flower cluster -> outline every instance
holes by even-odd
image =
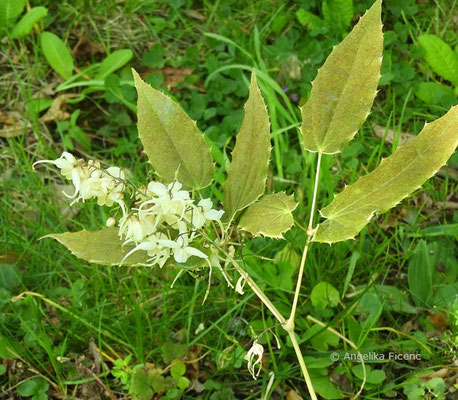
[[[55,160],[44,160],[34,163],[34,165],[41,163],[51,163],[60,169],[63,176],[72,182],[75,188],[73,195],[64,194],[70,198],[74,199],[72,204],[80,200],[86,200],[96,197],[99,205],[104,205],[111,206],[115,203],[124,206],[123,199],[124,182],[125,177],[124,173],[119,167],[110,167],[105,170],[102,170],[98,161],[90,161],[86,164],[82,159],[78,160],[71,154],[67,152],[63,152],[62,156]]]
[[[146,265],[157,265],[162,267],[172,256],[177,263],[184,263],[192,256],[206,260],[209,266],[219,266],[219,261],[215,257],[211,247],[209,255],[198,249],[198,243],[202,243],[201,229],[213,221],[221,224],[220,220],[224,211],[213,209],[213,205],[210,199],[202,199],[196,204],[188,191],[182,189],[182,184],[176,181],[166,185],[155,181],[151,182],[142,190],[135,189],[132,201],[126,201],[128,191],[124,172],[118,167],[101,168],[99,162],[93,161],[86,162],[81,159],[77,159],[70,153],[64,152],[61,157],[55,160],[45,160],[34,163],[51,163],[60,169],[62,175],[73,183],[75,191],[72,195],[66,195],[74,199],[73,203],[97,197],[97,204],[111,206],[118,204],[122,211],[122,217],[118,220],[119,235],[124,244],[133,244],[134,246],[126,255],[121,264],[134,252],[142,250],[147,252],[149,259]],[[116,218],[110,217],[107,221],[107,226],[112,226],[116,224]],[[130,208],[127,204],[134,204]]]

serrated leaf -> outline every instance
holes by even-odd
[[[323,15],[325,22],[326,20],[327,25],[331,27],[333,31],[338,32],[344,32],[350,25],[351,21],[353,17],[353,0],[325,0],[322,7]]]
[[[57,234],[49,234],[44,237],[50,237],[58,241],[66,247],[77,257],[89,262],[110,266],[119,265],[125,256],[134,247],[131,245],[122,246],[122,242],[118,235],[118,228],[113,227],[94,231],[88,231],[84,230],[77,232],[69,232]],[[123,262],[122,266],[129,266],[139,264],[146,263],[148,258],[146,252],[142,251],[137,251],[131,255]]]
[[[429,34],[427,35],[420,35],[418,38],[420,45],[425,51],[424,58],[436,74],[458,86],[458,57],[450,46],[441,39],[435,35]]]
[[[112,73],[122,67],[129,62],[133,55],[132,50],[128,49],[122,49],[115,51],[109,55],[102,61],[95,79],[104,79]]]
[[[12,21],[16,19],[22,12],[26,4],[26,0],[0,0],[0,28],[3,28],[7,23]]]
[[[223,205],[225,212],[225,219],[229,220],[239,211],[256,201],[264,192],[268,171],[268,167],[271,148],[270,137],[270,124],[266,106],[257,83],[255,74],[253,70],[251,78],[249,97],[244,107],[245,113],[241,127],[236,139],[236,144],[232,153],[232,160],[228,168],[228,177],[223,187],[224,191]]]
[[[69,50],[63,41],[59,37],[52,33],[48,32],[43,32],[41,35],[41,46],[46,59],[52,68],[64,78],[68,79],[72,74],[74,63],[72,56]]]
[[[429,124],[414,138],[405,144],[398,147],[392,155],[383,161],[375,170],[359,179],[356,183],[346,187],[342,192],[335,196],[334,200],[320,212],[327,220],[319,225],[313,239],[314,241],[331,243],[353,238],[370,220],[374,214],[384,213],[421,186],[428,179],[436,173],[447,161],[456,148],[458,141],[458,106],[455,106],[444,116]]]
[[[23,37],[29,34],[35,24],[47,15],[48,11],[45,7],[39,6],[41,7],[34,7],[29,10],[14,27],[11,34],[11,38],[15,39]]]
[[[212,179],[214,167],[209,149],[205,143],[203,136],[196,125],[176,102],[161,92],[154,89],[143,81],[136,71],[132,70],[138,95],[137,109],[139,137],[143,144],[144,150],[156,172],[166,181],[170,182],[176,179],[184,185],[186,189],[197,189],[209,185]]]
[[[366,119],[369,113],[376,94],[376,89],[380,74],[383,46],[383,39],[381,19],[381,0],[378,0],[366,13],[341,43],[335,47],[325,62],[312,85],[310,97],[305,105],[301,108],[302,122],[301,129],[304,147],[309,151],[329,154],[338,153],[354,136]]]
[[[242,215],[239,225],[240,228],[255,235],[260,235],[273,238],[283,238],[282,234],[290,229],[294,223],[292,212],[297,206],[292,195],[288,196],[283,192],[263,196],[259,201],[251,205]]]

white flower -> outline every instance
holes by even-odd
[[[133,241],[137,243],[141,241],[153,232],[155,227],[154,220],[153,216],[146,216],[140,219],[136,216],[132,215],[131,216],[127,216],[122,219],[119,225],[119,236],[124,236],[126,240],[124,243],[132,242]]]
[[[177,241],[167,240],[160,240],[159,242],[164,246],[172,249],[175,261],[179,263],[184,263],[192,256],[196,256],[200,258],[207,259],[208,257],[205,253],[193,247],[189,246],[190,239],[187,233],[180,233],[176,240]],[[192,241],[192,235],[191,238]]]
[[[76,166],[78,162],[72,154],[67,152],[63,152],[61,156],[55,160],[41,160],[34,163],[33,167],[38,164],[43,163],[50,163],[54,165],[61,170],[61,174],[69,180],[73,179],[72,178],[72,171]]]
[[[188,206],[192,205],[189,192],[181,190],[182,184],[176,181],[166,186],[159,182],[150,182],[147,187],[147,194],[152,198],[143,202],[139,208],[148,212],[156,214],[161,221],[165,221],[168,225],[173,225],[180,221],[183,217]]]
[[[264,350],[262,345],[260,345],[255,339],[252,346],[247,353],[244,358],[248,363],[248,369],[252,376],[256,380],[259,375],[262,368],[262,358]],[[257,373],[255,370],[255,366],[258,365]],[[256,360],[253,364],[253,361],[256,357]]]
[[[125,259],[126,259],[133,253],[139,250],[145,250],[150,257],[149,261],[148,266],[158,265],[162,268],[169,258],[171,254],[171,250],[160,243],[161,240],[167,240],[167,236],[161,232],[157,232],[157,233],[149,236],[141,242],[134,248],[128,252],[119,265],[122,265]]]
[[[242,276],[240,276],[236,284],[235,291],[241,295],[245,294],[244,293],[243,288],[246,282],[244,277]]]
[[[220,220],[225,211],[221,210],[217,210],[212,208],[213,205],[211,200],[207,198],[208,199],[203,199],[199,201],[197,207],[193,207],[192,212],[191,210],[192,215],[191,220],[192,225],[198,229],[205,225],[206,222],[211,220],[215,221]]]
[[[120,204],[123,208],[123,195],[124,185],[121,181],[125,179],[124,171],[117,167],[110,167],[106,170],[100,170],[100,162],[91,160],[86,164],[82,159],[78,160],[71,154],[63,151],[62,156],[55,160],[44,160],[34,163],[34,165],[41,163],[51,163],[60,169],[63,176],[72,182],[75,188],[75,192],[71,195],[64,193],[67,197],[75,198],[72,204],[80,200],[86,200],[93,197],[97,197],[99,205],[106,205],[111,206],[115,203]]]

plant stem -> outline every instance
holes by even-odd
[[[279,322],[283,325],[286,323],[286,319],[267,297],[264,293],[249,275],[235,260],[229,253],[224,251],[223,249],[219,248],[219,250],[223,252],[228,259],[233,265],[237,271],[245,280],[248,285],[258,297],[272,313]]]
[[[297,280],[295,292],[290,316],[283,327],[288,333],[290,337],[300,365],[310,395],[313,400],[317,399],[312,383],[297,340],[295,336],[295,317],[299,295],[301,287],[305,264],[306,259],[310,242],[313,235],[313,222],[316,204],[317,190],[318,189],[319,175],[322,154],[318,153],[317,165],[316,170],[310,217],[307,232],[307,239],[302,256]]]
[[[309,223],[307,231],[307,240],[303,252],[300,265],[294,298],[290,316],[287,322],[289,324],[294,328],[294,322],[300,290],[304,271],[305,263],[307,255],[310,242],[313,235],[313,222],[315,210],[318,185],[321,160],[322,153],[318,153],[317,165],[316,170],[315,178],[313,195],[312,200]]]
[[[307,370],[305,362],[295,335],[294,328],[292,329],[294,330],[289,330],[287,331],[291,340],[292,343],[301,368],[302,373],[303,373],[308,390],[312,400],[317,400],[317,396],[314,390],[312,382]]]

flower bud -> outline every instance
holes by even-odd
[[[110,227],[114,226],[116,222],[116,218],[112,217],[109,217],[106,222],[106,226],[109,227]]]

